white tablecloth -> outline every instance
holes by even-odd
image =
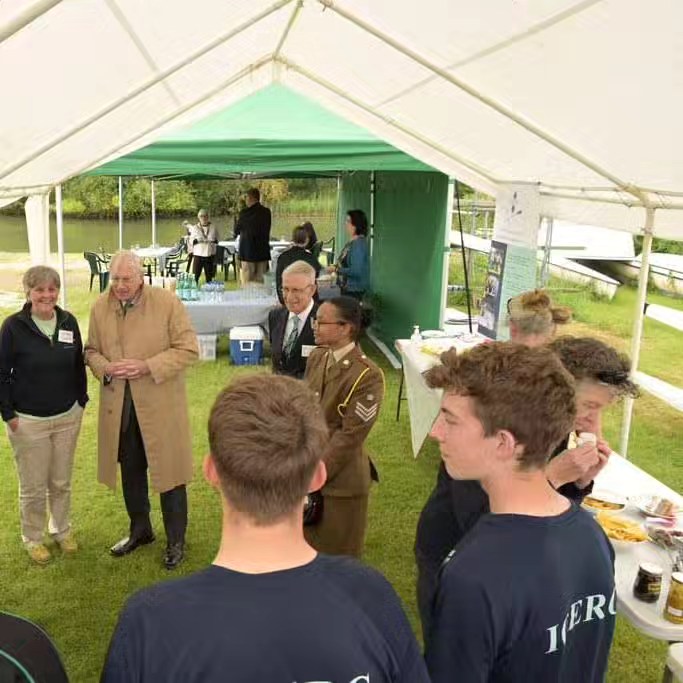
[[[637,628],[645,634],[653,638],[670,641],[683,641],[683,625],[676,625],[664,619],[662,615],[670,584],[671,564],[667,552],[649,541],[624,547],[620,546],[615,550],[615,566],[618,606],[619,611]],[[628,497],[655,495],[665,497],[683,507],[683,498],[668,487],[630,462],[613,452],[604,470],[596,478],[594,490],[606,489]],[[657,603],[646,603],[636,599],[631,591],[637,574],[639,562],[655,562],[664,568],[661,596]],[[620,513],[638,522],[645,522],[646,518],[631,503]]]
[[[192,323],[197,334],[227,334],[232,327],[240,326],[260,325],[267,329],[268,312],[278,304],[277,298],[272,296],[256,298],[241,291],[230,291],[224,293],[224,298],[222,302],[184,302]]]
[[[227,249],[232,253],[236,250],[236,240],[225,240],[223,241],[219,241],[218,245]],[[280,249],[289,247],[292,243],[289,241],[284,241],[278,240],[276,241],[271,241],[270,243],[271,253],[273,249],[280,248]]]
[[[142,259],[156,259],[159,263],[159,270],[164,271],[166,256],[172,251],[174,247],[145,247],[143,248],[138,248],[133,250],[134,253]]]
[[[416,457],[438,413],[441,399],[441,391],[429,388],[426,384],[422,374],[438,362],[438,358],[431,354],[424,353],[420,349],[427,345],[431,347],[438,347],[444,351],[454,346],[459,352],[471,348],[483,342],[485,338],[479,335],[465,335],[440,339],[424,340],[416,345],[409,340],[401,339],[395,341],[395,346],[401,357],[404,375],[404,385],[407,395],[410,419],[413,455]]]

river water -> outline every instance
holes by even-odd
[[[118,220],[96,219],[77,219],[65,218],[64,225],[65,253],[75,253],[104,250],[113,253],[118,247]],[[272,239],[289,238],[294,227],[309,219],[314,225],[320,239],[327,239],[335,233],[335,214],[311,216],[274,213],[271,234]],[[0,215],[0,252],[29,252],[25,218],[21,216],[10,216]],[[148,246],[152,243],[151,218],[139,220],[125,220],[123,232],[123,248],[129,248],[135,245]],[[169,247],[185,234],[181,218],[158,218],[157,223],[157,243]],[[230,239],[232,235],[232,217],[214,217],[213,221],[218,228],[220,239]],[[57,245],[55,217],[51,215],[51,250],[56,253]],[[188,215],[187,220],[193,221],[197,219]]]

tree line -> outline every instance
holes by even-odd
[[[157,215],[161,217],[185,216],[195,214],[201,208],[207,209],[212,215],[221,216],[234,215],[245,206],[244,195],[251,186],[260,189],[263,204],[280,210],[306,213],[333,212],[336,208],[336,179],[322,178],[305,179],[240,180],[158,180],[155,184],[155,205]],[[114,218],[118,216],[119,206],[118,178],[107,176],[80,176],[65,182],[62,191],[63,211],[64,217],[79,218]],[[151,212],[151,181],[147,178],[123,178],[123,195],[124,217],[133,219],[148,216]],[[23,215],[23,200],[4,208],[0,212],[9,215]],[[54,211],[54,197],[51,197],[51,210]]]

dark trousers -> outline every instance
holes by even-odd
[[[421,559],[418,555],[417,559],[417,583],[416,588],[417,598],[417,602],[422,628],[423,638],[423,642],[426,643],[430,637],[435,598],[438,589],[440,570],[440,566],[432,561]]]
[[[213,280],[215,273],[215,256],[203,257],[194,255],[193,258],[193,271],[196,281],[199,281],[202,270],[204,270],[206,281],[209,282]]]
[[[130,520],[130,538],[150,535],[153,531],[150,518],[150,506],[148,494],[147,461],[141,433],[134,406],[131,399],[130,412],[124,408],[122,419],[118,457],[121,469],[123,494],[126,507]],[[184,542],[187,523],[187,495],[186,486],[182,485],[160,494],[161,510],[168,544]]]

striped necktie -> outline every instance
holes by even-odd
[[[291,318],[292,324],[291,330],[285,342],[283,349],[285,355],[290,356],[295,344],[298,337],[298,330],[300,321],[299,317],[295,315]]]

